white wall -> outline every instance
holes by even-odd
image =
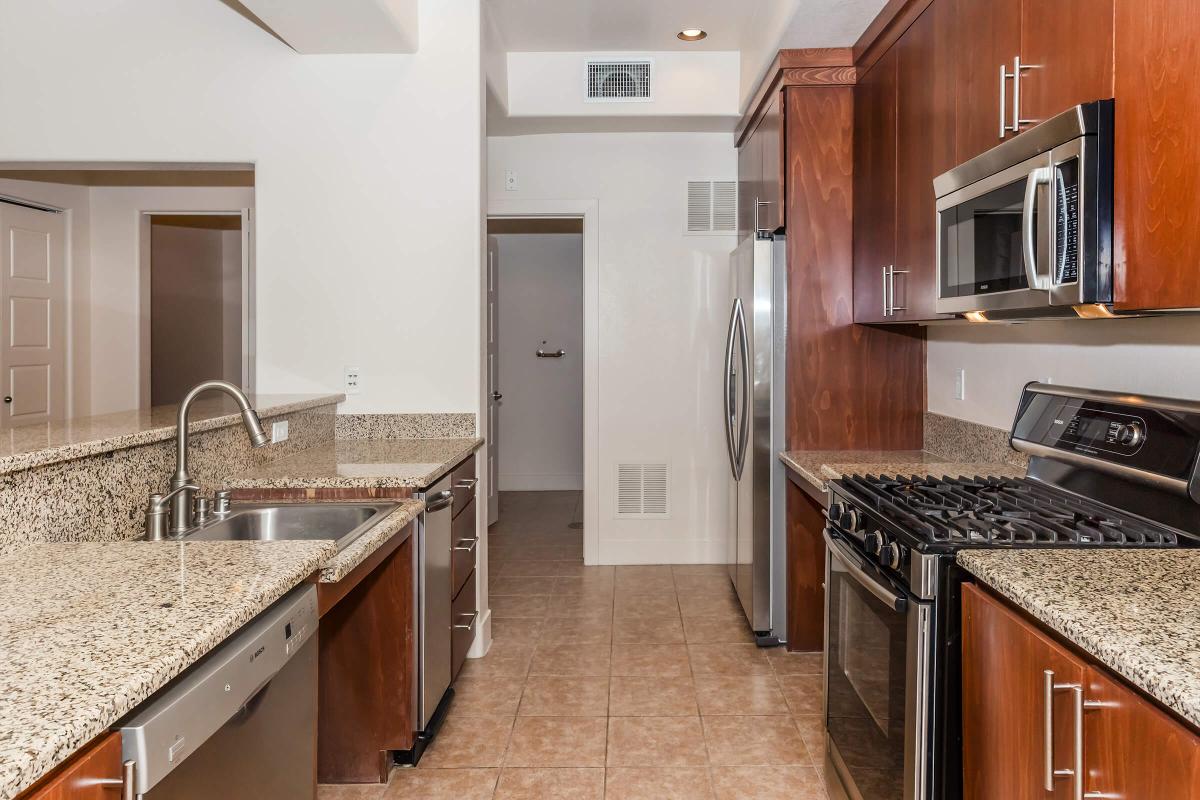
[[[598,203],[598,449],[598,530],[600,563],[718,562],[724,559],[729,479],[720,422],[720,375],[730,290],[728,264],[734,236],[685,236],[685,181],[690,178],[736,176],[736,156],[728,134],[614,133],[538,135],[488,138],[488,194],[493,200],[543,198],[595,199]],[[663,462],[671,464],[671,518],[655,521],[615,519],[615,465],[620,462]],[[506,168],[518,173],[519,191],[506,192],[502,183]]]
[[[343,404],[343,412],[478,412],[482,90],[479,0],[420,0],[420,51],[413,55],[302,56],[215,0],[114,0],[84,5],[72,0],[0,0],[0,88],[5,124],[0,125],[0,161],[77,160],[254,162],[256,168],[257,384],[261,391],[326,391],[340,389],[348,362],[362,368],[363,390]],[[419,370],[403,354],[426,355]],[[119,386],[107,386],[104,394],[124,394]]]
[[[1200,315],[1138,319],[1046,321],[1016,325],[984,324],[928,327],[928,410],[1001,428],[1010,428],[1022,385],[1031,380],[1049,380],[1057,384],[1200,400]],[[955,371],[966,369],[966,393],[963,401],[954,400]]]
[[[504,396],[499,411],[499,447],[498,484],[502,491],[579,490],[583,489],[584,363],[583,354],[583,238],[581,234],[541,234],[497,234],[498,381]],[[537,358],[535,353],[545,339],[547,350],[565,349],[566,355],[559,359]]]

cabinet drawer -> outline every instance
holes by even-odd
[[[478,539],[476,525],[475,501],[472,497],[460,514],[453,519],[451,536],[452,558],[452,596],[457,596],[464,583],[475,569]]]
[[[20,800],[116,800],[122,795],[120,785],[105,785],[100,781],[114,781],[119,784],[122,778],[122,746],[120,734],[113,731],[72,756],[49,777],[42,780],[37,786],[20,795]]]
[[[466,509],[468,503],[475,495],[475,486],[477,481],[476,472],[476,456],[471,455],[451,472],[451,480],[454,503],[453,513],[456,517]]]
[[[474,638],[478,622],[476,599],[476,573],[472,571],[452,603],[451,682],[455,680],[465,660],[467,652]]]

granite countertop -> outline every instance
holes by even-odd
[[[347,547],[325,563],[321,570],[320,583],[330,583],[339,581],[367,559],[372,553],[398,533],[419,516],[425,507],[424,501],[415,499],[406,499],[398,502],[398,506],[383,519],[352,542]]]
[[[961,550],[956,561],[986,584],[1192,724],[1200,728],[1200,550],[1102,550],[1057,549],[1051,550]]]
[[[336,549],[332,541],[206,542],[173,543],[122,542],[46,544],[27,548],[0,559],[0,800],[9,800],[116,722],[177,675],[333,557]]]
[[[869,451],[858,450],[854,451],[788,451],[780,454],[781,461],[790,469],[802,477],[818,492],[824,492],[827,482],[847,474],[898,475],[975,476],[1024,477],[1025,468],[1011,463],[957,461],[926,450]]]
[[[338,440],[309,449],[230,478],[226,486],[235,489],[285,489],[360,488],[422,488],[432,484],[483,444],[482,437],[457,438]]]
[[[12,428],[0,432],[0,474],[7,473],[175,438],[178,405],[164,405],[150,408]],[[195,433],[241,423],[240,414],[231,399],[213,392],[197,400],[191,408],[189,431]],[[343,402],[345,396],[341,394],[318,395],[252,395],[249,399],[262,418]]]

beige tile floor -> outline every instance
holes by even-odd
[[[387,786],[321,787],[320,800],[560,800],[776,800],[826,800],[821,772],[820,658],[756,648],[722,566],[583,567],[581,519],[581,495],[575,492],[503,493],[500,520],[488,533],[494,644],[485,658],[466,662],[444,726],[416,768],[394,770]]]

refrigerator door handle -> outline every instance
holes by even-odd
[[[740,480],[744,468],[746,451],[749,433],[751,408],[751,386],[748,333],[743,306],[739,300],[736,307],[738,318],[739,340],[740,341],[742,398],[738,437],[736,478]]]
[[[740,299],[735,298],[731,312],[725,357],[724,370],[723,405],[726,440],[731,470],[735,481],[738,477],[737,456],[737,448],[734,431],[734,420],[736,416],[736,389],[734,383],[733,352],[737,335],[737,324],[740,308]]]

